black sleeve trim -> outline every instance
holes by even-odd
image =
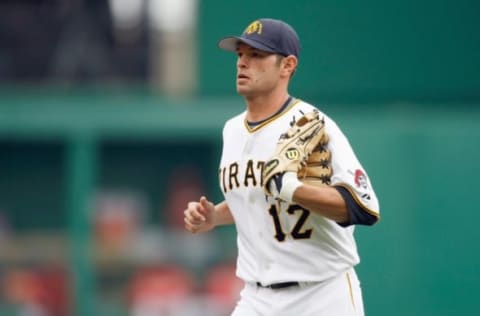
[[[349,222],[339,223],[340,226],[345,227],[352,225],[368,225],[368,226],[372,225],[378,221],[378,217],[364,210],[364,208],[358,203],[347,189],[343,187],[339,186],[334,186],[337,191],[341,194],[346,203],[349,216]]]

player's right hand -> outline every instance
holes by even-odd
[[[203,195],[198,202],[194,201],[188,203],[187,208],[184,212],[184,218],[185,226],[186,230],[192,233],[205,232],[212,230],[214,227],[214,216],[215,208],[214,204],[207,200]]]

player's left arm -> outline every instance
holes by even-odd
[[[318,186],[306,184],[301,184],[295,191],[292,198],[293,202],[302,206],[310,211],[339,223],[346,223],[350,221],[350,215],[348,209],[347,202],[336,188],[329,186]]]
[[[331,153],[331,167],[333,171],[329,184],[330,188],[336,190],[343,200],[348,214],[348,219],[344,221],[337,221],[340,225],[345,226],[360,224],[361,225],[372,225],[380,219],[380,215],[379,203],[369,177],[357,158],[349,142],[341,130],[332,120],[327,119],[327,131],[331,137],[327,148]]]
[[[351,193],[345,186],[319,186],[303,184],[295,190],[292,201],[311,211],[334,221],[343,226],[347,226],[359,224],[362,225],[372,225],[378,221],[379,217],[377,214],[368,211],[360,202],[356,201],[354,193]]]

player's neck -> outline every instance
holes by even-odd
[[[247,96],[245,97],[247,108],[247,113],[246,117],[247,121],[254,122],[261,121],[271,116],[277,112],[283,106],[285,102],[289,97],[288,91],[283,92],[285,93],[275,95]]]

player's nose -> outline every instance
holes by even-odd
[[[238,56],[237,61],[237,67],[240,68],[246,68],[248,64],[247,61],[247,57],[246,59],[245,55],[241,55],[243,56]]]

